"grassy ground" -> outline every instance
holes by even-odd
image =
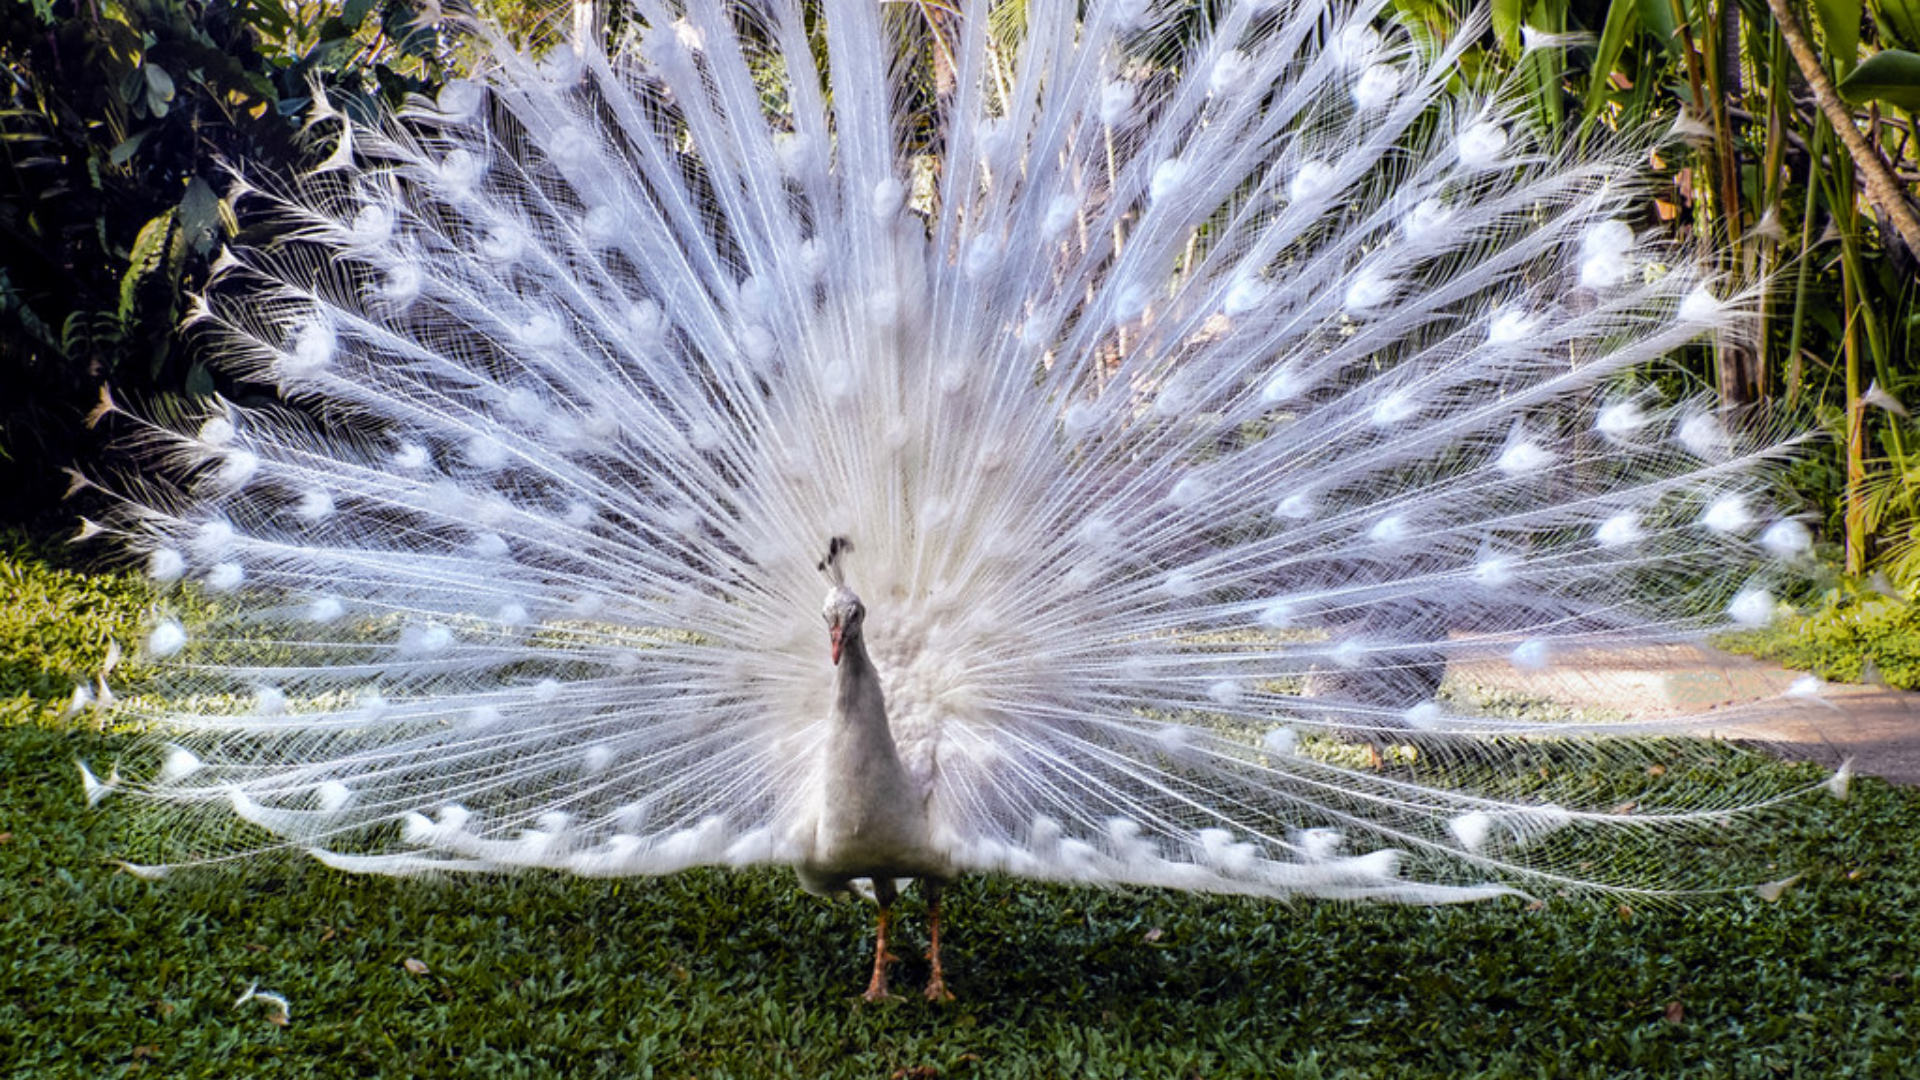
[[[1858,782],[1851,802],[1811,801],[1771,829],[1744,881],[1805,871],[1804,882],[1771,905],[1750,894],[1657,910],[1586,901],[1431,910],[1302,905],[1052,888],[993,878],[965,879],[950,896],[949,964],[956,1005],[861,1004],[870,928],[866,909],[802,896],[786,873],[694,873],[657,881],[587,882],[549,876],[409,882],[347,877],[304,862],[254,864],[235,872],[148,883],[113,864],[134,826],[124,807],[85,808],[73,759],[109,762],[127,738],[60,717],[76,672],[96,667],[110,632],[130,639],[146,595],[137,583],[62,573],[18,548],[0,564],[0,959],[0,1069],[22,1077],[563,1076],[1150,1077],[1173,1076],[1920,1076],[1920,946],[1910,915],[1920,901],[1920,796],[1873,781]],[[269,1002],[236,1002],[253,984],[290,1002],[285,1024]],[[912,961],[898,972],[910,988],[925,976]]]

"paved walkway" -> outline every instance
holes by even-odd
[[[1673,646],[1627,652],[1589,651],[1559,657],[1550,686],[1525,679],[1504,662],[1467,665],[1457,674],[1470,684],[1537,694],[1571,705],[1664,716],[1727,714],[1725,726],[1708,720],[1703,730],[1726,737],[1768,740],[1778,752],[1835,767],[1852,756],[1856,773],[1878,776],[1901,784],[1920,784],[1920,693],[1867,685],[1827,683],[1814,694],[1788,693],[1805,674],[1702,646]]]

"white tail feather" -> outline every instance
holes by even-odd
[[[1030,4],[1005,35],[986,0],[932,26],[904,6],[834,4],[819,43],[798,5],[638,2],[632,40],[611,57],[588,42],[537,61],[501,50],[485,82],[458,82],[375,127],[332,116],[339,151],[292,189],[250,202],[277,239],[233,253],[197,321],[237,377],[276,384],[287,407],[233,405],[156,443],[183,488],[120,524],[158,583],[228,592],[218,619],[161,616],[146,642],[184,704],[153,717],[169,743],[144,795],[238,817],[343,869],[396,874],[541,865],[596,876],[801,860],[817,813],[833,676],[818,623],[819,550],[844,536],[901,761],[924,792],[933,842],[953,868],[1190,889],[1435,902],[1579,887],[1659,890],[1687,881],[1659,839],[1773,799],[1729,782],[1671,789],[1619,814],[1583,787],[1591,766],[1711,754],[1687,743],[1608,742],[1587,728],[1478,717],[1434,697],[1448,665],[1493,657],[1546,680],[1566,648],[1665,641],[1771,615],[1770,583],[1808,547],[1806,529],[1772,512],[1763,464],[1703,410],[1634,390],[1627,373],[1737,319],[1750,300],[1632,227],[1635,147],[1584,159],[1553,152],[1499,96],[1453,96],[1455,44],[1427,51],[1348,3],[1228,3],[1208,22],[1153,4]],[[1393,768],[1348,759],[1341,738],[1410,748]]]

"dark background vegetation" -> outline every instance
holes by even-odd
[[[66,503],[70,468],[93,475],[116,466],[109,431],[94,432],[88,422],[105,391],[164,410],[168,398],[231,391],[180,328],[194,295],[204,288],[222,245],[242,228],[235,168],[242,164],[252,180],[289,175],[316,162],[323,150],[303,136],[318,101],[367,121],[412,93],[430,92],[463,62],[460,39],[412,0],[354,0],[327,4],[272,0],[10,1],[0,7],[0,57],[7,74],[0,137],[7,167],[0,175],[0,386],[0,521],[46,531],[68,528],[87,505]],[[534,17],[512,7],[502,13],[523,20]]]

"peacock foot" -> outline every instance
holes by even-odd
[[[898,996],[889,991],[888,968],[899,960],[891,951],[877,954],[872,976],[868,987],[862,996],[866,1002],[876,1002],[884,1000],[899,1000]]]
[[[956,998],[946,987],[943,980],[937,976],[930,980],[924,991],[925,997],[929,1002],[942,1004],[953,1002]]]

